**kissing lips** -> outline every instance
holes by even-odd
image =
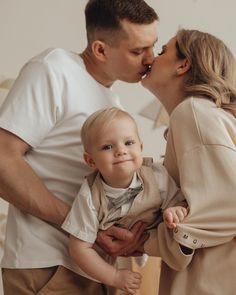
[[[143,79],[144,78],[150,73],[151,69],[151,65],[150,64],[142,74]]]

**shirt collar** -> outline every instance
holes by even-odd
[[[115,188],[108,185],[103,181],[101,177],[100,178],[106,195],[111,198],[116,198],[122,195],[130,188],[135,188],[141,185],[142,183],[138,176],[139,175],[135,172],[131,182],[129,186],[130,187],[124,188]]]

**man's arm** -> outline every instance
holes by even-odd
[[[70,208],[67,204],[60,200],[49,191],[33,170],[24,159],[24,155],[32,148],[25,142],[15,135],[5,130],[0,129],[0,189],[1,187],[0,195],[1,197],[19,209],[46,221],[59,225],[61,225],[67,214]]]

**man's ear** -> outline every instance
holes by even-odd
[[[104,61],[106,57],[105,54],[105,50],[106,44],[103,42],[99,40],[97,40],[93,42],[91,46],[92,51],[96,58],[100,60],[100,61]]]
[[[179,60],[178,65],[176,72],[176,73],[178,76],[182,75],[186,73],[190,70],[191,66],[190,63],[187,58],[186,58]]]
[[[85,151],[83,156],[85,161],[88,166],[94,169],[96,169],[96,167],[95,163],[92,158],[90,154],[86,152]]]

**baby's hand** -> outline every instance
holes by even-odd
[[[116,273],[115,278],[114,287],[118,288],[124,291],[129,294],[135,294],[138,289],[140,288],[141,280],[142,277],[140,273],[129,271],[131,270],[123,269],[118,269]]]
[[[163,215],[163,219],[167,227],[171,229],[175,228],[177,223],[181,222],[187,216],[188,210],[184,207],[180,206],[176,206],[174,207],[170,207],[164,210]]]

